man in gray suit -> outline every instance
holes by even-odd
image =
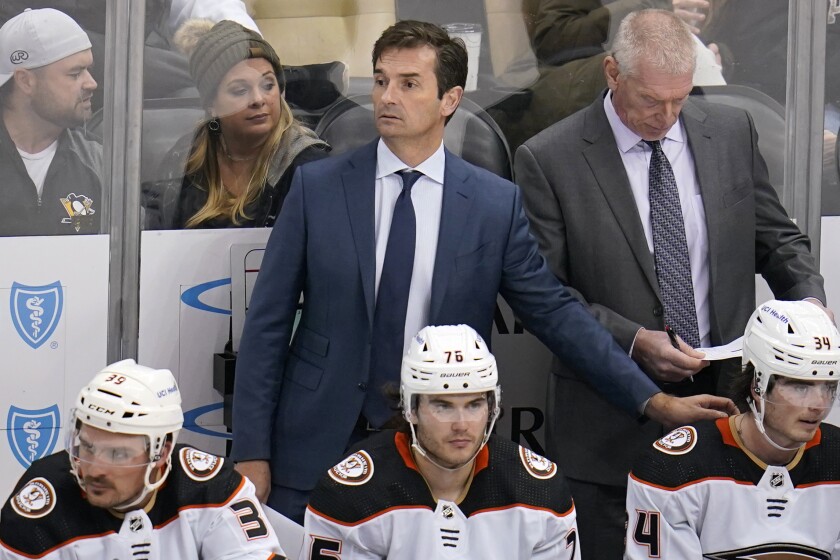
[[[611,54],[603,62],[609,90],[589,106],[538,134],[517,150],[515,168],[535,235],[550,267],[613,335],[621,347],[667,392],[683,395],[720,391],[721,365],[711,367],[694,348],[727,343],[740,335],[755,305],[754,273],[761,272],[778,299],[807,299],[822,307],[826,295],[806,236],[790,221],[769,182],[766,164],[758,151],[755,127],[746,111],[691,100],[694,49],[690,32],[670,11],[646,10],[631,14],[622,22]],[[555,359],[549,387],[548,453],[570,479],[585,557],[595,559],[621,558],[623,547],[624,501],[627,474],[634,455],[662,434],[662,427],[653,421],[640,422],[610,404],[584,384],[578,376]]]

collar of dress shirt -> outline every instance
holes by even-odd
[[[426,177],[431,179],[440,184],[443,184],[445,167],[445,154],[443,141],[440,146],[429,158],[412,168],[401,161],[386,145],[380,138],[377,149],[377,159],[376,178],[377,180],[407,168],[414,169],[423,173]]]
[[[618,116],[612,102],[612,92],[609,90],[604,100],[604,109],[615,138],[617,146],[622,153],[625,153],[637,146],[643,140],[640,136],[625,125]],[[668,141],[684,142],[685,136],[681,120],[679,118],[676,123],[670,128],[665,137]]]

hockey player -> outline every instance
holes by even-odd
[[[168,370],[153,370],[127,359],[102,369],[80,393],[69,416],[66,450],[35,461],[19,482],[0,515],[0,559],[42,558],[46,560],[74,560],[82,558],[151,560],[284,559],[276,535],[267,522],[252,485],[221,458],[175,443],[183,422],[180,392],[173,376]]]
[[[653,558],[730,560],[759,558],[840,560],[840,517],[835,514],[840,498],[840,429],[822,422],[835,402],[840,374],[840,334],[825,313],[808,301],[770,301],[758,307],[750,319],[743,340],[742,410],[749,410],[741,415],[679,428],[655,443],[630,472],[627,502],[628,524],[625,559]]]
[[[331,469],[320,481],[313,494],[305,516],[306,538],[302,559],[336,558],[341,560],[466,558],[473,559],[580,559],[574,508],[566,482],[554,463],[511,442],[490,434],[501,407],[496,361],[479,335],[469,326],[424,327],[412,340],[402,363],[400,394],[403,413],[408,425],[403,431],[385,431],[361,443],[360,449]]]

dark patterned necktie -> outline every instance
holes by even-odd
[[[671,166],[663,151],[659,141],[644,141],[653,150],[649,170],[649,192],[650,214],[656,272],[664,309],[665,324],[675,331],[687,344],[694,348],[699,347],[700,343],[690,264],[683,217],[676,180]]]
[[[416,218],[411,198],[411,187],[423,175],[420,171],[404,170],[397,173],[402,177],[403,188],[395,203],[380,279],[374,317],[369,389],[365,400],[363,413],[368,422],[378,428],[394,414],[382,393],[382,387],[389,382],[399,383],[404,341],[405,321],[415,253],[416,237]]]

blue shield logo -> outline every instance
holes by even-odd
[[[13,281],[11,292],[10,302],[12,321],[21,338],[34,349],[39,348],[54,332],[59,322],[63,306],[63,290],[58,280],[51,284],[43,286],[27,286]]]
[[[24,468],[28,468],[35,460],[47,456],[52,452],[58,438],[60,427],[60,414],[58,404],[47,408],[36,410],[27,410],[14,406],[10,407],[7,419],[7,434],[10,446],[15,457]]]

